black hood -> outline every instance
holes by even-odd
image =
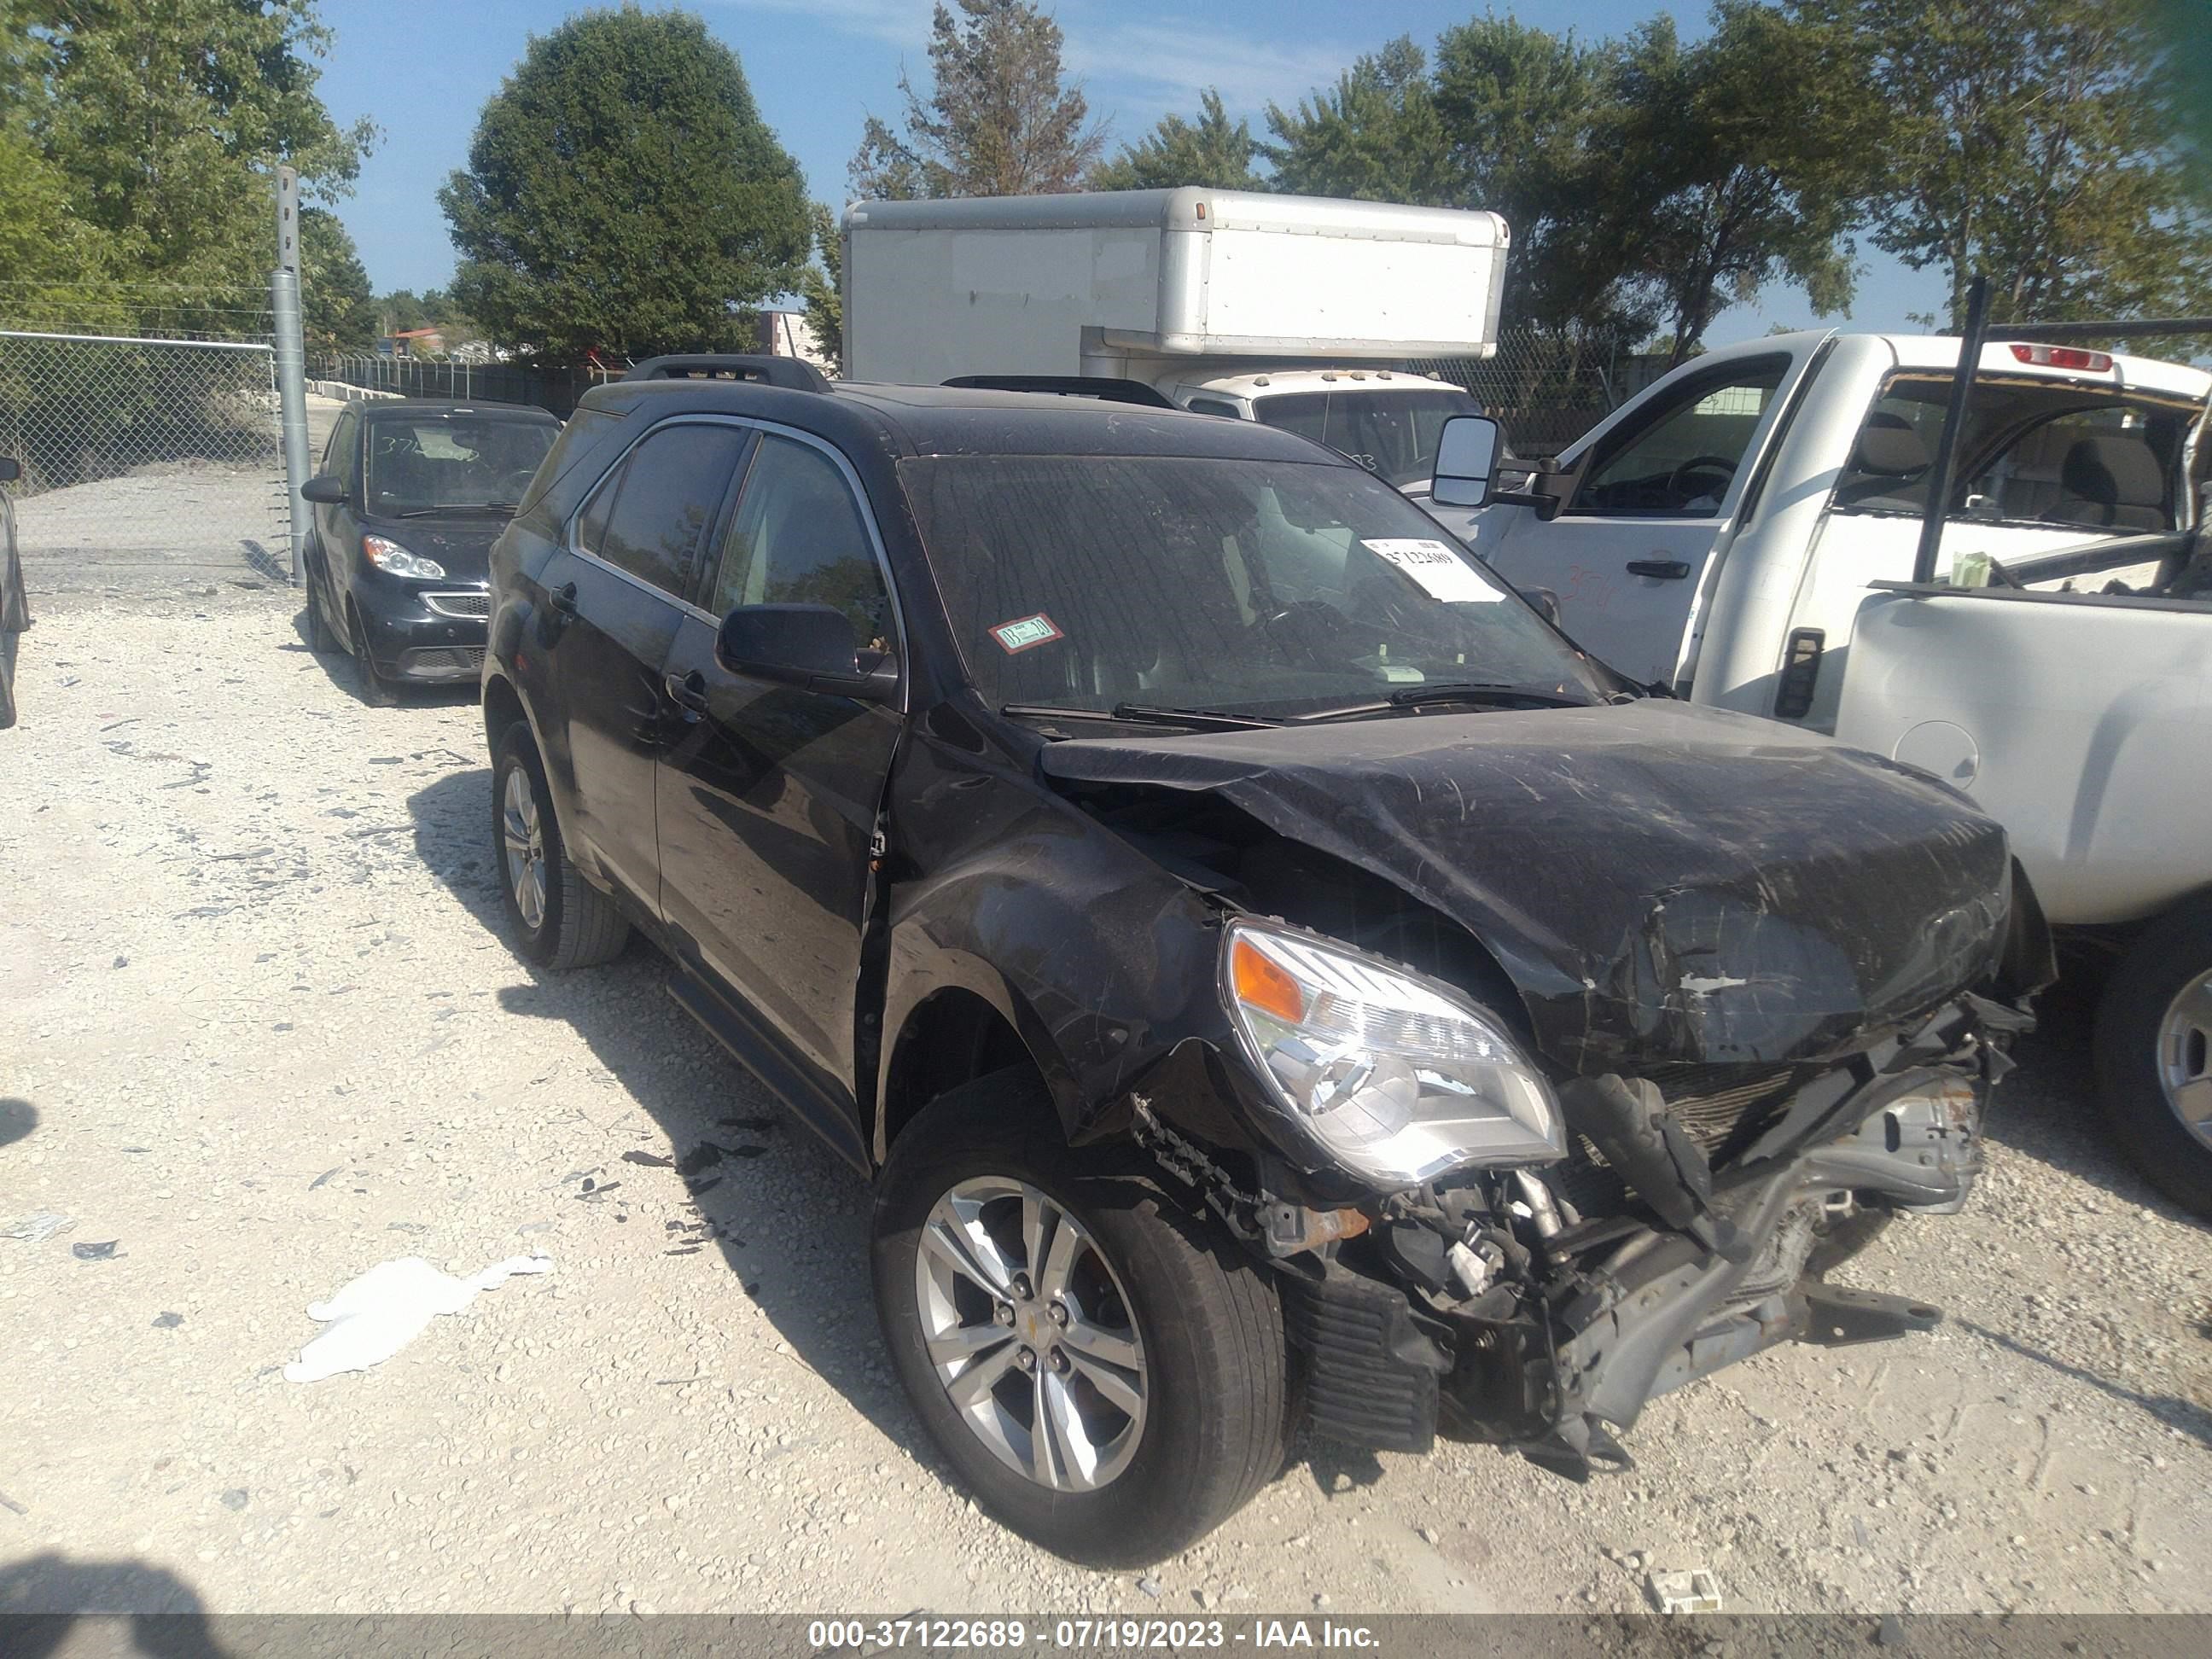
[[[1047,745],[1038,763],[1054,780],[1212,792],[1275,831],[1382,877],[1471,931],[1495,956],[1525,1000],[1539,1047],[1559,1065],[1588,1073],[1664,1062],[1777,1063],[1829,1059],[1937,1006],[1989,975],[2001,951],[2010,901],[2010,861],[2003,831],[1943,784],[1863,752],[1747,717],[1656,699],[1619,708],[1396,717],[1232,733],[1065,741]]]
[[[453,580],[471,582],[487,581],[490,548],[510,521],[507,515],[483,512],[410,519],[378,517],[363,519],[363,528],[370,533],[386,537],[422,556],[435,560]]]

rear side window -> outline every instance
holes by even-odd
[[[617,476],[601,486],[580,521],[578,540],[585,550],[659,589],[678,597],[690,593],[701,540],[720,507],[747,435],[738,428],[712,425],[678,425],[652,433],[628,456]]]

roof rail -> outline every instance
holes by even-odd
[[[951,388],[981,389],[1090,398],[1097,400],[1164,409],[1176,408],[1171,400],[1151,386],[1133,380],[1111,377],[975,374],[950,378],[941,384]]]
[[[813,365],[798,358],[741,354],[681,354],[656,356],[636,364],[621,377],[623,381],[700,379],[727,379],[753,381],[796,391],[827,393],[832,385]]]

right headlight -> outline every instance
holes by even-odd
[[[1387,1189],[1416,1185],[1458,1165],[1506,1167],[1554,1162],[1565,1155],[1564,1124],[1553,1091],[1496,1020],[1452,992],[1346,946],[1285,929],[1238,921],[1224,930],[1222,988],[1247,1050],[1284,1115],[1304,1140],[1350,1172]]]

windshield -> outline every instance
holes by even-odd
[[[1402,486],[1431,478],[1441,427],[1450,416],[1479,413],[1480,406],[1469,394],[1455,387],[1384,389],[1363,386],[1340,392],[1283,394],[1257,398],[1253,404],[1257,421],[1311,438],[1340,452],[1391,483]]]
[[[385,515],[436,507],[516,503],[561,431],[553,421],[478,415],[433,413],[416,417],[372,419],[367,431],[366,500],[369,511]]]
[[[979,456],[921,458],[901,462],[901,474],[969,675],[987,701],[1107,711],[1127,702],[1283,717],[1442,684],[1509,684],[1589,702],[1604,696],[1594,670],[1437,525],[1395,491],[1341,465],[1189,458]]]

